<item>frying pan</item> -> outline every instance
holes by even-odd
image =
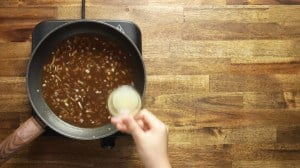
[[[79,20],[70,22],[56,28],[44,37],[33,51],[30,61],[28,65],[26,80],[28,97],[33,108],[36,114],[36,116],[31,117],[18,128],[0,144],[0,165],[4,162],[16,151],[36,138],[44,132],[46,126],[47,126],[60,134],[72,138],[82,140],[90,140],[103,138],[111,135],[117,132],[117,130],[112,124],[108,124],[101,127],[91,128],[83,128],[72,125],[65,122],[55,115],[46,103],[43,97],[42,92],[41,80],[43,67],[54,49],[64,40],[76,35],[83,34],[92,34],[105,36],[114,42],[118,44],[128,52],[133,69],[134,83],[136,89],[142,97],[143,96],[145,87],[145,68],[139,51],[132,41],[125,35],[112,26],[103,22],[86,20]]]

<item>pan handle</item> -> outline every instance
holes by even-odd
[[[0,145],[0,166],[6,161],[15,153],[20,149],[31,142],[46,130],[43,128],[46,127],[39,122],[33,117],[32,117],[27,120],[18,128],[3,141]]]

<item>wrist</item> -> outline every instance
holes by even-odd
[[[171,168],[171,165],[169,161],[168,156],[164,157],[161,157],[151,161],[152,160],[146,160],[144,161],[145,165],[146,168]]]

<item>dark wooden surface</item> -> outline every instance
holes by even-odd
[[[261,167],[280,168],[297,168],[300,164],[300,0],[138,0],[87,0],[86,19],[124,19],[133,21],[140,26],[143,36],[143,56],[146,67],[148,80],[144,105],[168,125],[170,129],[169,152],[173,167],[212,167],[257,168]],[[2,140],[27,119],[31,116],[31,109],[26,93],[25,78],[26,68],[31,49],[31,31],[38,22],[47,19],[73,19],[80,18],[80,0],[1,0],[0,5],[0,140]],[[41,136],[2,166],[8,168],[41,167],[45,168],[88,167],[142,167],[131,138],[127,137],[118,138],[115,148],[111,150],[101,149],[98,141],[79,141],[57,136]]]

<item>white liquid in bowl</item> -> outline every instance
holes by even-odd
[[[121,114],[122,113],[128,113],[132,115],[134,115],[138,113],[140,111],[141,107],[141,99],[139,93],[132,87],[127,85],[123,85],[114,90],[109,96],[108,101],[108,108],[111,115],[116,116]]]

